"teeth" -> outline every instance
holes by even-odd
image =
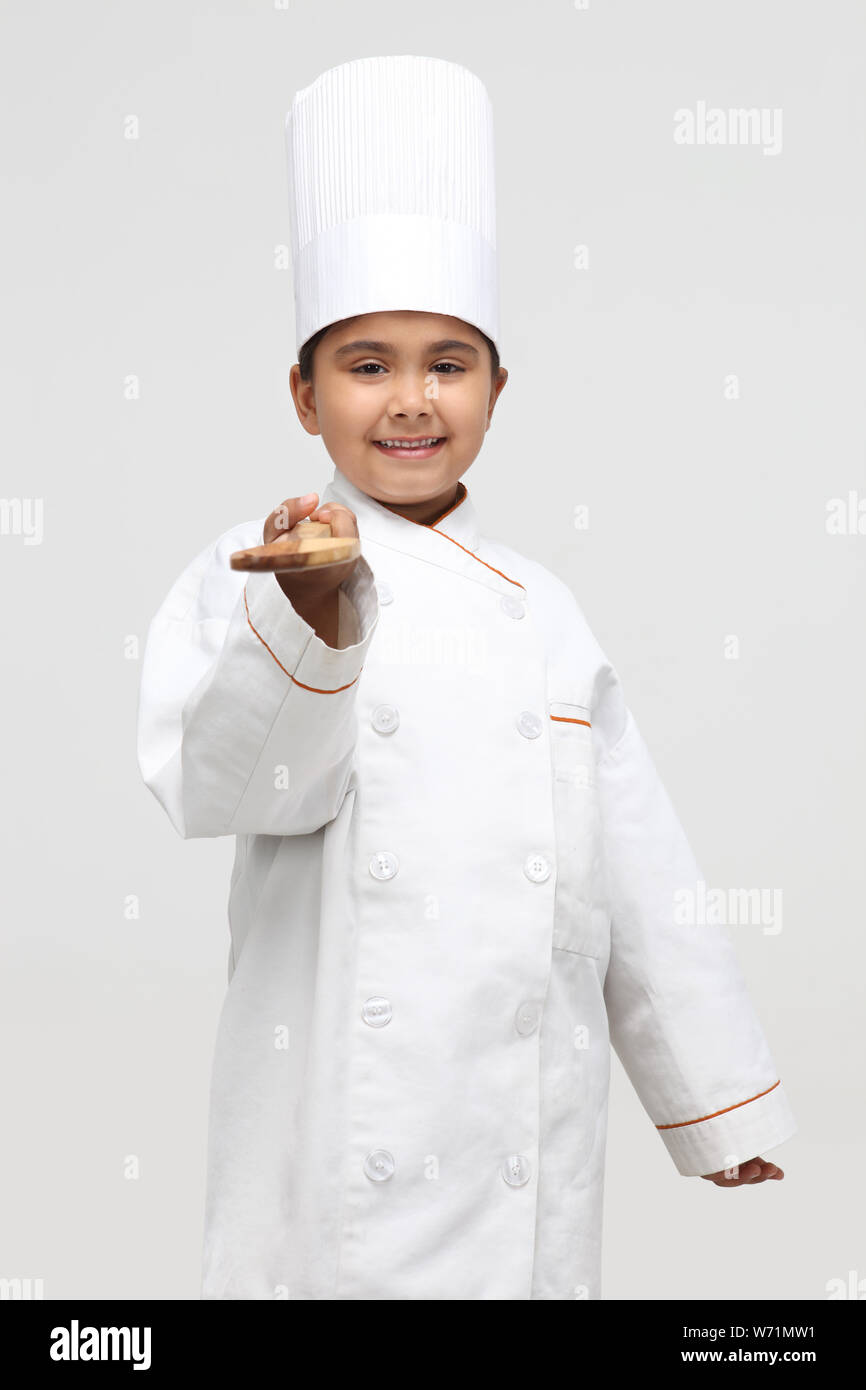
[[[386,447],[417,448],[428,447],[436,444],[440,437],[429,437],[429,438],[418,440],[380,440],[375,442]]]

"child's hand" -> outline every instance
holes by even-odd
[[[337,646],[337,590],[356,565],[357,557],[346,562],[284,570],[275,573],[276,581],[296,611],[328,645]],[[353,512],[342,504],[329,502],[313,510],[319,494],[313,493],[303,497],[287,499],[267,517],[263,529],[263,542],[269,544],[289,535],[299,521],[306,519],[328,523],[334,537],[358,537],[357,520]]]
[[[756,1157],[745,1163],[727,1170],[701,1176],[721,1187],[734,1187],[762,1182],[768,1179],[782,1179],[785,1173],[774,1164]],[[736,1176],[725,1177],[727,1171]]]

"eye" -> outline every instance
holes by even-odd
[[[450,368],[450,371],[446,373],[438,373],[441,374],[451,374],[454,372],[464,372],[465,368],[456,364],[448,362],[443,362],[433,365],[438,366]]]
[[[374,368],[380,370],[385,370],[380,364],[367,362],[355,368],[351,369],[353,373],[372,375],[376,373],[367,372],[367,368]]]

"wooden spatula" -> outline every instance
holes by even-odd
[[[332,537],[330,524],[325,522],[301,521],[284,537],[270,543],[235,552],[230,557],[230,567],[235,570],[266,572],[276,572],[312,566],[322,566],[341,563],[357,558],[361,552],[360,540],[356,537]]]

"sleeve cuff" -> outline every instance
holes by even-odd
[[[247,578],[244,591],[247,621],[252,637],[261,643],[288,676],[315,689],[335,690],[353,682],[359,674],[370,638],[378,620],[378,599],[372,570],[362,555],[341,587],[340,603],[349,602],[357,616],[353,644],[340,648],[333,648],[321,640],[310,625],[296,612],[271,572],[253,572]]]
[[[680,1174],[687,1176],[703,1176],[744,1163],[783,1142],[797,1133],[797,1126],[781,1081],[776,1081],[766,1092],[738,1102],[714,1114],[671,1125],[658,1125],[657,1130]]]

